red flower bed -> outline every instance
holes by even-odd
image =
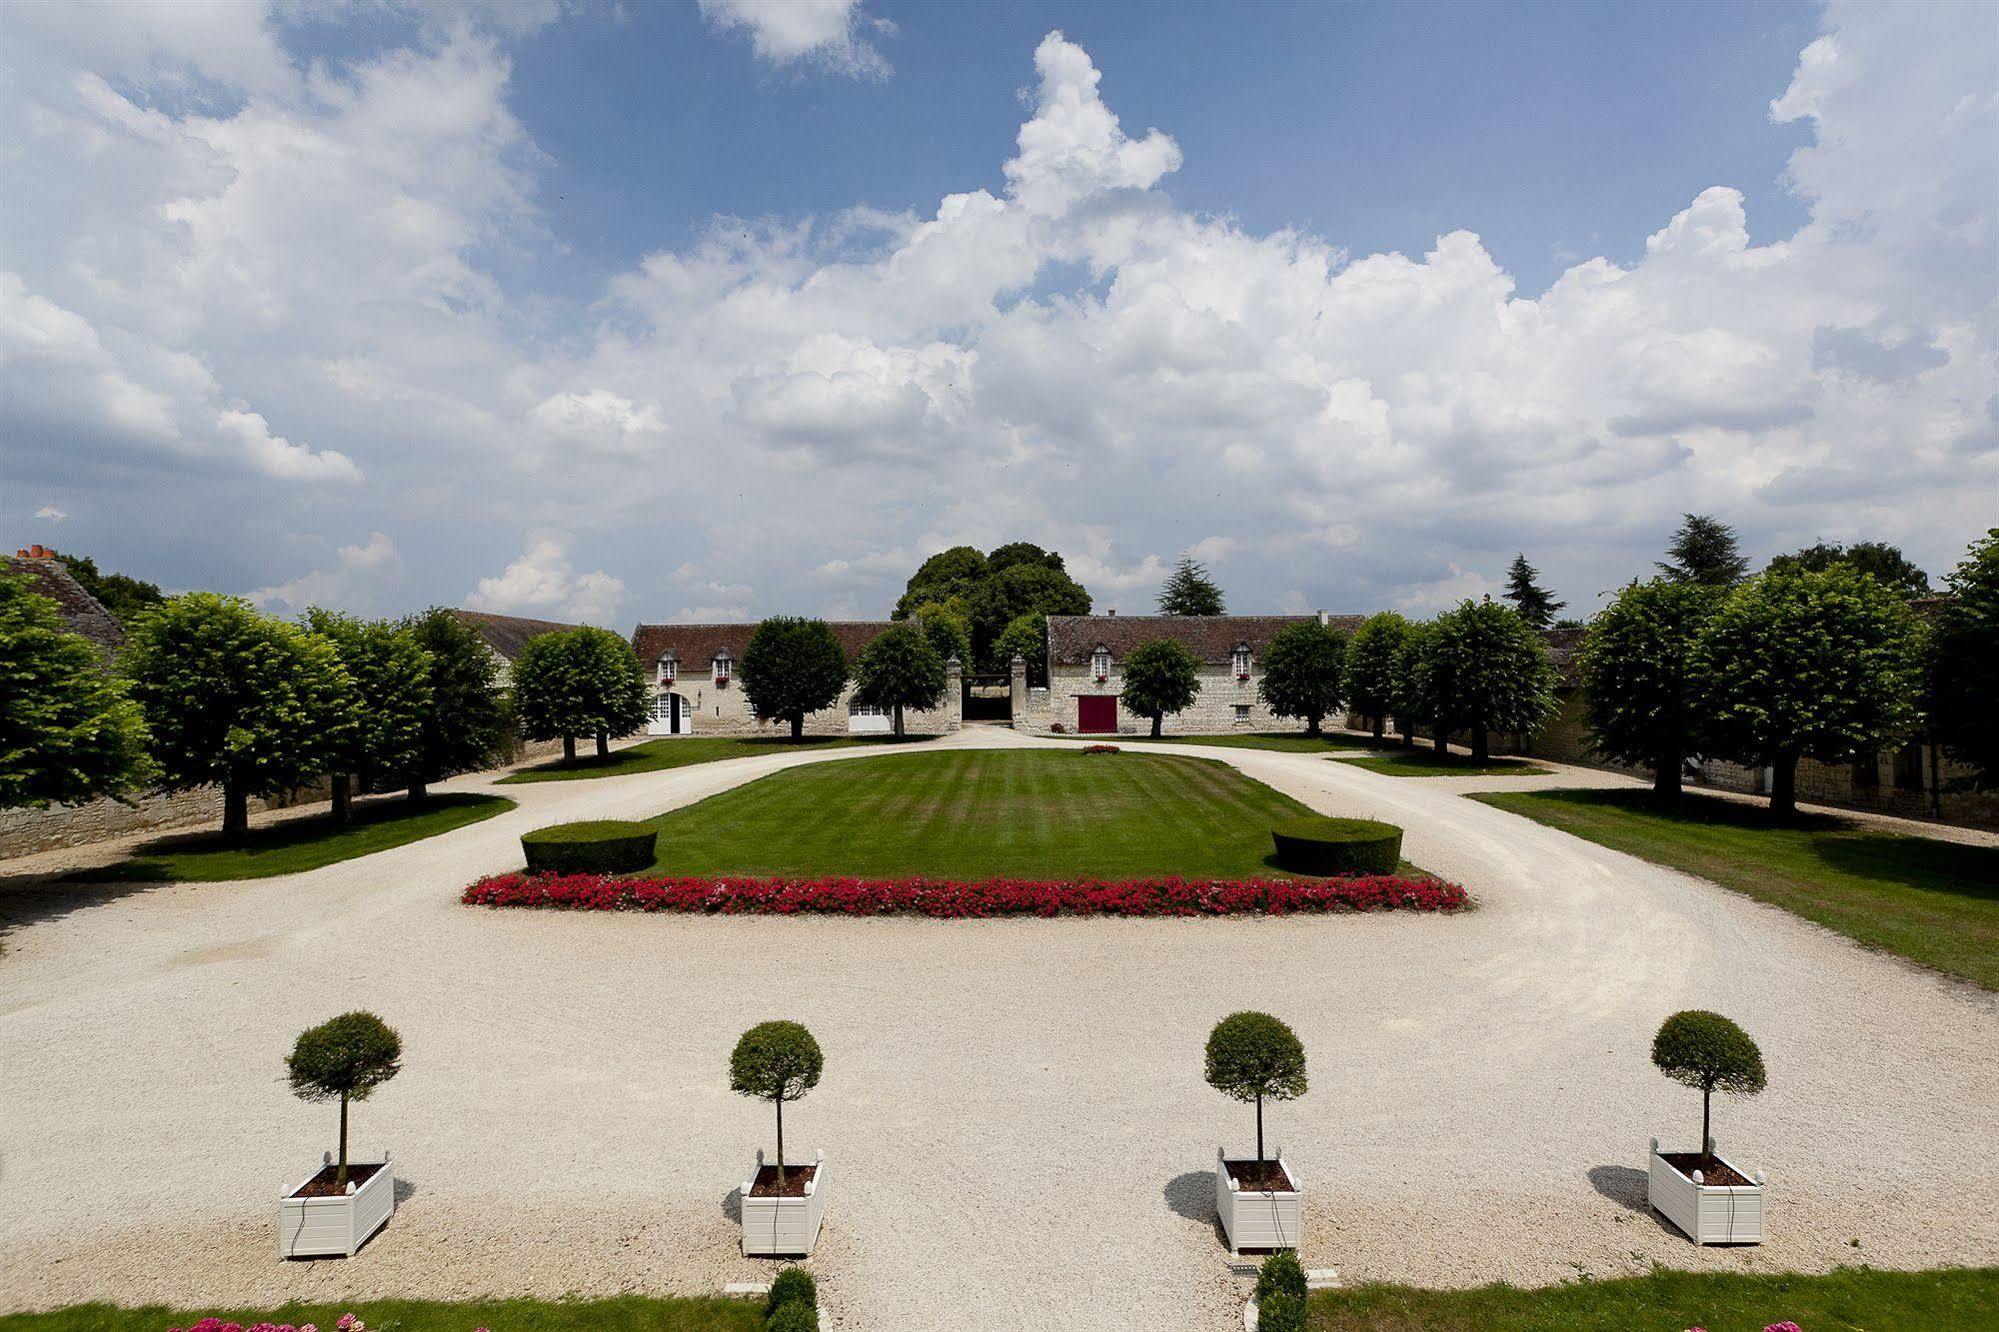
[[[465,888],[461,901],[467,905],[581,910],[737,914],[919,915],[955,919],[1032,915],[1187,916],[1381,910],[1453,911],[1467,905],[1462,887],[1441,881],[1390,876],[1301,879],[1190,880],[1175,877],[1111,881],[1037,881],[1000,878],[971,882],[910,878],[882,880],[847,878],[647,878],[515,873],[487,877]]]

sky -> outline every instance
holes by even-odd
[[[1651,566],[1684,511],[1721,516],[1756,560],[1819,540],[1888,539],[1938,577],[1999,517],[1999,14],[1992,5],[910,4],[879,0],[126,0],[119,4],[17,2],[0,9],[0,542],[49,545],[167,586],[236,592],[287,616],[315,603],[380,615],[442,604],[627,627],[640,620],[883,615],[918,562],[945,546],[1029,540],[1060,550],[1102,608],[1144,611],[1181,554],[1203,559],[1237,611],[1432,612],[1500,588],[1518,550],[1579,616]]]

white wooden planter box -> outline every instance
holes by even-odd
[[[1279,1146],[1275,1157],[1291,1186],[1288,1191],[1240,1190],[1230,1176],[1224,1150],[1217,1148],[1217,1210],[1232,1255],[1244,1249],[1296,1249],[1300,1246],[1302,1184]]]
[[[802,1197],[752,1197],[752,1188],[765,1162],[761,1149],[756,1154],[756,1166],[740,1191],[743,1256],[810,1256],[815,1248],[823,1218],[826,1178],[824,1151],[815,1152],[815,1172]],[[796,1163],[787,1163],[787,1169],[799,1168]]]
[[[345,1196],[299,1198],[293,1195],[320,1172],[316,1170],[282,1195],[278,1205],[279,1250],[281,1258],[341,1255],[351,1257],[389,1219],[394,1209],[394,1178],[389,1153],[384,1152],[379,1169]],[[331,1164],[334,1157],[328,1152],[322,1165]],[[360,1161],[349,1165],[370,1165],[376,1162]]]
[[[1650,1140],[1648,1199],[1650,1206],[1699,1244],[1746,1244],[1763,1242],[1765,1176],[1758,1171],[1752,1185],[1720,1186],[1697,1182],[1663,1159],[1656,1136]],[[1749,1174],[1720,1157],[1716,1158],[1746,1178]]]

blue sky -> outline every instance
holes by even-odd
[[[1526,550],[1577,608],[1648,565],[1682,510],[1720,513],[1758,558],[1822,537],[1895,539],[1937,573],[1999,512],[1995,291],[1999,293],[1999,15],[1978,5],[908,5],[885,0],[261,5],[230,0],[130,0],[116,7],[22,3],[0,14],[0,185],[15,202],[0,218],[0,527],[178,586],[218,586],[287,613],[315,600],[375,612],[439,602],[591,620],[881,612],[916,561],[945,544],[1030,539],[1064,549],[1102,604],[1144,605],[1178,553],[1206,558],[1240,610],[1434,608],[1495,588],[1514,550]]]

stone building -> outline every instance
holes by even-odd
[[[453,609],[448,613],[478,634],[499,667],[498,684],[502,687],[510,686],[512,665],[530,639],[546,633],[570,631],[581,626],[575,624],[457,609]]]
[[[758,716],[745,695],[737,671],[757,625],[749,623],[719,624],[639,624],[630,641],[653,686],[652,718],[647,728],[650,735],[788,735],[788,723]],[[850,681],[833,707],[806,716],[803,729],[810,735],[883,734],[892,731],[892,719],[885,711],[853,706],[854,685]],[[941,733],[959,730],[962,719],[962,666],[954,658],[947,666],[947,684],[937,709],[904,712],[905,731],[913,733]],[[851,667],[864,647],[894,622],[886,621],[828,621]]]
[[[1199,662],[1200,690],[1192,707],[1163,719],[1165,734],[1192,734],[1266,730],[1292,724],[1271,714],[1259,696],[1264,654],[1272,638],[1286,626],[1315,620],[1351,635],[1366,617],[1320,612],[1316,615],[1238,616],[1120,616],[1116,614],[1047,617],[1048,687],[1028,689],[1025,662],[1014,662],[1013,723],[1016,729],[1090,734],[1149,733],[1151,719],[1127,712],[1118,697],[1123,687],[1122,667],[1133,651],[1149,642],[1168,638],[1185,646]]]

